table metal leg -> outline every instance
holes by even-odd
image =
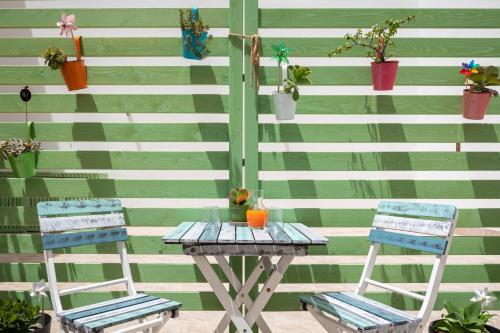
[[[216,259],[219,265],[233,287],[238,293],[234,301],[239,306],[243,303],[247,308],[251,308],[253,306],[253,302],[249,296],[248,293],[257,282],[259,277],[266,267],[264,264],[265,257],[262,257],[243,286],[238,278],[234,273],[224,256],[215,256]],[[215,332],[218,333],[224,333],[231,320],[226,313],[219,323]],[[256,321],[257,325],[262,333],[272,333],[269,327],[260,314]]]
[[[209,263],[208,259],[204,256],[192,256],[197,265],[216,295],[220,302],[239,332],[244,333],[248,333],[252,332],[251,325],[248,324],[242,314],[239,310],[239,306],[232,300],[228,292]]]

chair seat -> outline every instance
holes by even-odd
[[[339,322],[355,329],[360,332],[376,332],[380,333],[385,332],[412,333],[416,330],[420,323],[420,320],[404,312],[386,305],[356,294],[345,292],[334,292],[332,293],[324,293],[312,295],[301,296],[300,299],[304,306],[308,304],[313,306],[319,310],[327,313],[337,318]]]
[[[98,332],[108,327],[117,325],[134,320],[144,318],[148,316],[169,311],[173,313],[172,317],[176,317],[177,311],[181,305],[181,303],[145,294],[139,294],[131,296],[123,297],[109,301],[86,306],[61,312],[58,316],[62,324],[69,327],[70,329],[82,332]]]

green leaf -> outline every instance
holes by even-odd
[[[481,312],[481,302],[473,302],[464,308],[464,316],[465,320],[472,320],[478,318]]]

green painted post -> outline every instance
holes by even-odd
[[[245,41],[245,98],[244,102],[245,110],[245,132],[245,179],[246,187],[250,189],[259,189],[258,172],[258,98],[257,86],[255,82],[256,73],[254,73],[254,82],[252,82],[251,73],[252,69],[251,56],[251,52],[252,42],[250,38],[246,38]],[[244,31],[247,37],[258,33],[258,0],[245,0],[244,5],[245,24]],[[257,263],[257,257],[245,257],[245,274],[247,278]],[[250,291],[249,296],[254,299],[257,295],[258,289],[254,288]],[[255,324],[252,328],[252,332],[258,332],[258,328]]]
[[[242,79],[243,67],[243,42],[241,38],[229,37],[229,56],[230,60],[229,81],[229,91],[230,95],[229,104],[229,168],[229,188],[243,187],[243,102],[243,83]],[[243,0],[230,0],[229,21],[230,33],[243,34]],[[230,257],[229,262],[239,279],[243,281],[243,261],[241,257]],[[229,332],[236,332],[236,328],[231,323]],[[236,296],[236,291],[230,287],[230,292],[232,297]]]

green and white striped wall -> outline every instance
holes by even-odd
[[[369,244],[366,240],[374,209],[381,198],[453,203],[460,207],[460,217],[436,310],[445,298],[463,302],[471,297],[472,290],[486,286],[500,297],[500,99],[493,99],[485,121],[467,121],[460,116],[462,79],[458,73],[460,62],[473,58],[482,65],[500,65],[500,2],[496,0],[411,0],[404,2],[393,0],[344,2],[329,0],[209,0],[140,0],[40,0],[0,0],[0,140],[23,134],[24,107],[17,94],[28,83],[34,93],[30,108],[30,119],[34,121],[36,133],[47,149],[40,154],[39,177],[28,180],[12,178],[5,162],[0,161],[0,279],[0,295],[27,296],[31,282],[45,277],[40,240],[36,232],[35,202],[48,198],[117,197],[123,200],[131,238],[128,244],[137,288],[184,302],[183,311],[218,310],[222,309],[194,263],[175,246],[164,246],[159,238],[183,220],[199,219],[203,205],[227,206],[228,187],[240,184],[244,174],[247,187],[262,186],[268,206],[284,206],[286,221],[306,223],[332,240],[326,248],[314,249],[311,256],[296,259],[266,310],[271,311],[297,311],[297,295],[305,292],[353,289],[360,275]],[[396,18],[415,13],[417,21],[400,33],[395,41],[400,62],[397,85],[393,92],[377,93],[371,90],[369,64],[359,49],[332,59],[325,57],[330,49],[341,43],[343,34],[359,26],[366,27],[390,17]],[[313,86],[302,87],[295,121],[276,123],[270,96],[276,78],[270,54],[270,44],[283,39],[294,50],[290,63],[311,66]],[[89,89],[69,94],[59,73],[44,67],[39,55],[46,46],[57,45],[72,53],[71,41],[59,36],[55,24],[63,12],[76,14],[88,69]],[[79,284],[118,277],[118,261],[111,255],[116,249],[111,245],[79,247],[59,255],[57,269],[62,283]],[[375,278],[421,292],[430,273],[431,257],[417,253],[384,247],[381,263],[375,270]],[[200,6],[201,14],[212,28],[211,56],[202,62],[182,60],[177,7]],[[248,56],[243,65],[237,42],[226,39],[230,27],[232,32],[258,33],[262,38],[262,86],[259,94],[241,80],[242,69],[249,70]],[[66,299],[67,307],[104,299],[121,291],[114,290],[86,293]],[[418,303],[373,289],[372,296],[405,309],[416,309]],[[247,168],[240,168],[244,156]]]

